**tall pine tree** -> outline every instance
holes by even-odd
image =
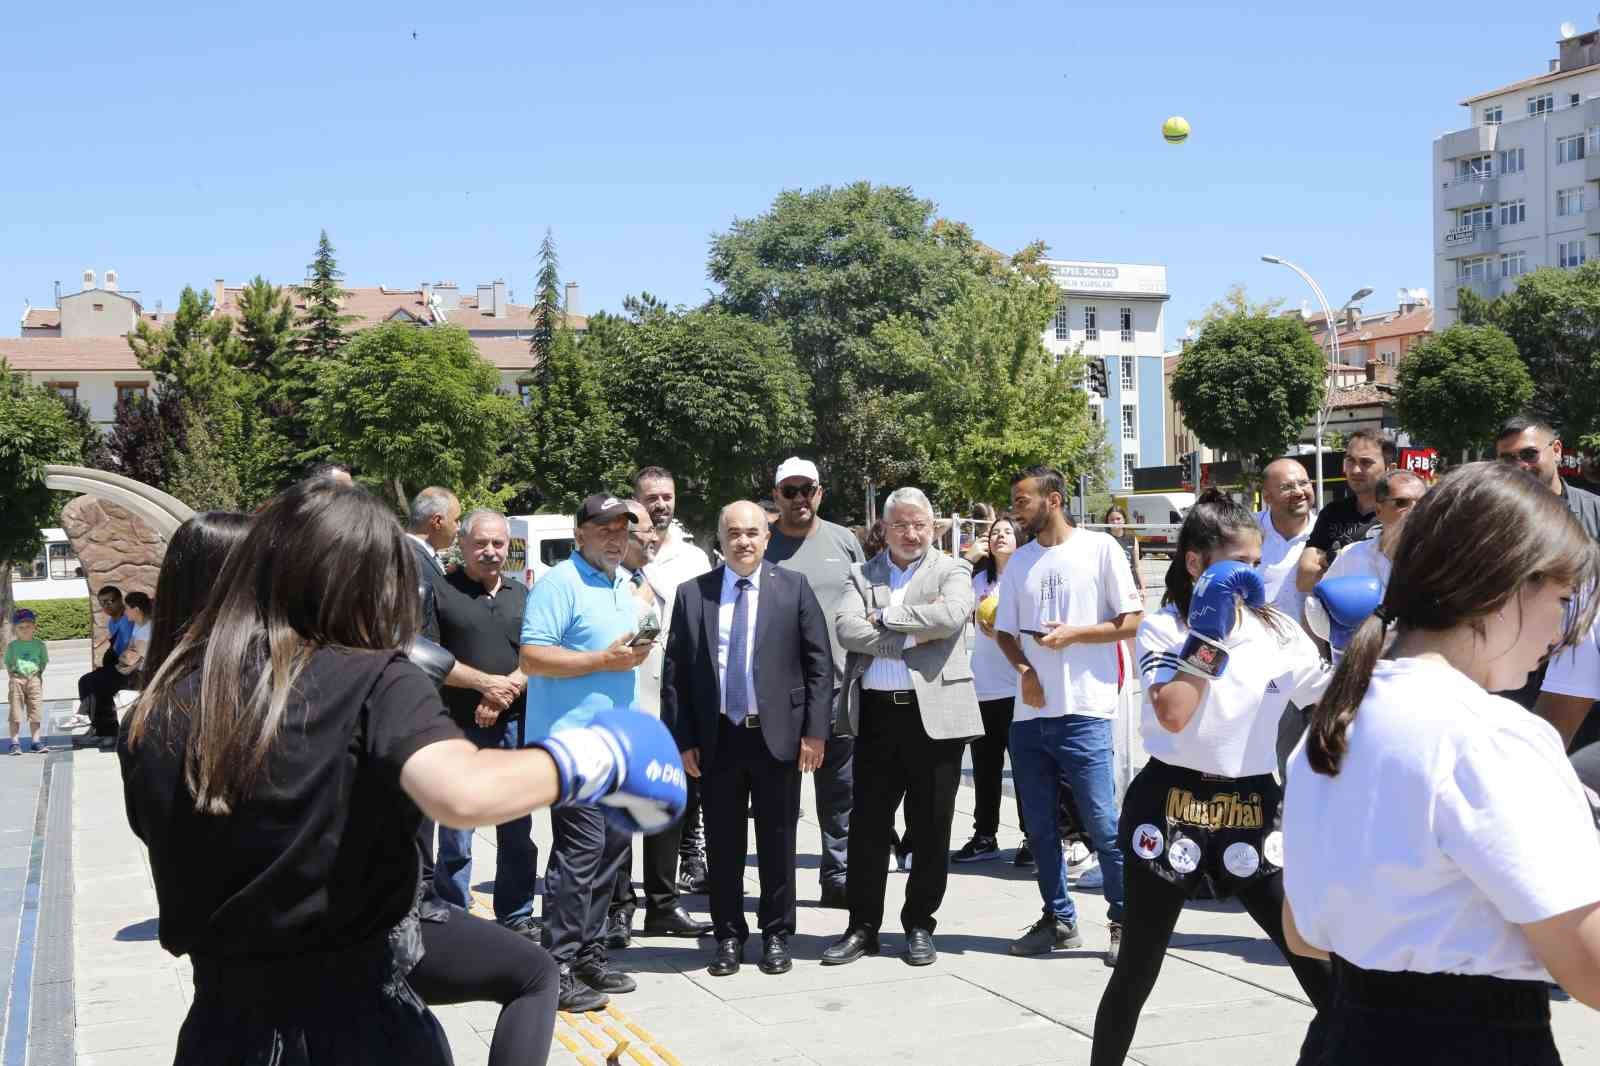
[[[270,375],[278,371],[294,340],[294,309],[291,295],[258,275],[245,285],[239,294],[237,334],[240,346],[237,356],[240,367],[257,375]]]
[[[314,359],[329,359],[337,356],[348,339],[347,326],[354,318],[342,313],[342,301],[348,294],[338,283],[343,274],[337,267],[334,250],[327,234],[323,229],[314,261],[308,265],[308,279],[296,291],[306,305],[298,320],[297,351],[302,355]]]
[[[533,333],[530,349],[533,367],[538,368],[547,360],[553,349],[557,336],[565,327],[565,315],[561,305],[559,267],[552,229],[548,228],[540,247],[540,267],[536,283],[537,297],[532,313]]]

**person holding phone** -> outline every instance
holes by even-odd
[[[542,577],[529,593],[521,631],[520,668],[528,677],[524,744],[533,744],[557,730],[587,723],[598,710],[630,707],[636,695],[636,671],[650,653],[650,645],[634,646],[639,627],[635,587],[622,567],[633,522],[627,505],[615,495],[601,493],[586,497],[575,516],[576,551]],[[580,1010],[592,999],[582,985],[607,995],[634,991],[634,979],[611,968],[604,940],[617,875],[628,856],[631,839],[590,808],[571,807],[552,811],[552,850],[546,869],[543,920],[549,949],[561,967],[561,1010]]]

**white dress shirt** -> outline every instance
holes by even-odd
[[[1311,511],[1299,533],[1286,539],[1277,529],[1268,510],[1258,512],[1258,520],[1263,536],[1261,562],[1256,569],[1263,582],[1267,602],[1285,613],[1297,623],[1301,622],[1305,594],[1300,592],[1296,583],[1298,564],[1307,540],[1315,524],[1316,512]]]
[[[725,566],[718,617],[717,671],[721,701],[720,709],[722,714],[727,715],[726,682],[729,651],[735,605],[739,590],[735,584],[741,578],[732,568]],[[759,601],[761,570],[759,565],[748,577],[753,586],[745,592],[747,599],[747,631],[745,644],[746,660],[745,669],[748,714],[753,715],[759,713],[753,681],[753,652]]]
[[[878,656],[873,658],[863,675],[863,685],[866,689],[880,691],[912,690],[913,686],[910,674],[903,660]],[[900,606],[903,602],[907,586],[922,560],[918,560],[905,570],[894,563],[891,555],[889,563],[890,606]],[[909,638],[905,646],[910,648],[915,642]]]

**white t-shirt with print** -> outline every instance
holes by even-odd
[[[1285,889],[1303,939],[1364,969],[1492,976],[1518,980],[1549,979],[1518,926],[1552,917],[1600,900],[1600,842],[1582,789],[1553,727],[1509,700],[1488,694],[1463,674],[1435,659],[1380,660],[1347,736],[1348,748],[1336,777],[1313,772],[1301,743],[1289,763],[1284,816]]]
[[[1141,734],[1147,754],[1166,763],[1231,778],[1273,773],[1277,766],[1276,744],[1280,717],[1289,699],[1304,707],[1317,702],[1331,677],[1315,647],[1299,625],[1280,613],[1281,632],[1275,631],[1252,612],[1242,611],[1237,626],[1225,642],[1229,656],[1224,674],[1207,682],[1204,698],[1184,728],[1174,733],[1164,728],[1156,718],[1151,689],[1176,677],[1179,654],[1189,634],[1174,605],[1169,605],[1141,622],[1134,645],[1143,684]]]
[[[1017,693],[1019,675],[998,647],[996,639],[987,635],[976,624],[973,629],[975,637],[971,663],[977,697],[980,701],[1013,697]],[[980,604],[998,585],[992,585],[986,573],[979,569],[973,576],[974,604]]]
[[[1062,543],[1046,549],[1036,540],[1016,550],[1002,577],[996,629],[1016,636],[1027,659],[1037,673],[1047,701],[1044,708],[1029,707],[1019,696],[1014,706],[1014,721],[1073,715],[1110,719],[1116,715],[1118,668],[1116,643],[1076,644],[1055,651],[1042,646],[1036,637],[1049,632],[1057,622],[1084,627],[1110,621],[1122,614],[1143,612],[1143,604],[1122,546],[1106,533],[1075,528]]]

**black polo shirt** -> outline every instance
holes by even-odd
[[[489,674],[508,675],[519,670],[519,644],[528,588],[516,580],[503,575],[496,595],[490,596],[483,585],[466,575],[465,568],[457,568],[436,581],[440,643],[462,663]],[[460,725],[471,725],[482,695],[476,690],[446,686],[440,691],[453,719]],[[522,693],[501,720],[519,719],[524,712],[526,693]]]
[[[1376,518],[1376,511],[1362,513],[1354,495],[1347,495],[1329,504],[1319,512],[1315,525],[1306,542],[1307,547],[1317,549],[1330,559],[1340,550],[1352,543],[1364,539],[1367,529]]]

